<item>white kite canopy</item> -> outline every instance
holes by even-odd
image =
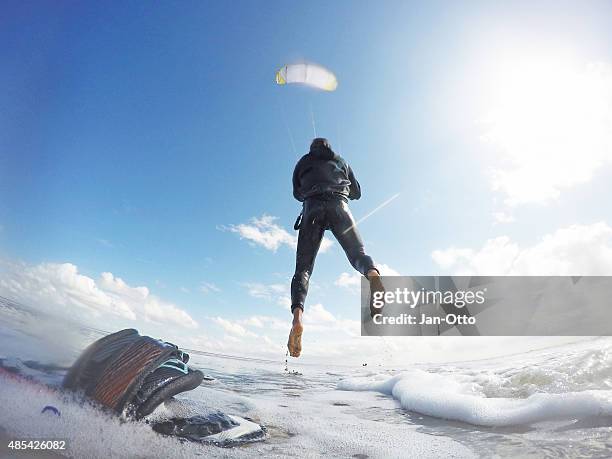
[[[334,91],[337,87],[338,83],[335,75],[329,70],[317,64],[304,63],[298,64],[289,64],[282,67],[276,74],[276,83],[280,85],[291,84],[296,83],[303,84],[323,90],[328,91]]]

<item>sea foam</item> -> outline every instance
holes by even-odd
[[[592,349],[582,349],[578,352],[568,353],[556,352],[553,359],[550,354],[516,357],[513,362],[484,365],[481,361],[478,366],[468,364],[461,367],[442,367],[426,371],[419,369],[409,370],[393,375],[371,375],[341,380],[336,388],[348,391],[376,391],[393,397],[407,410],[443,419],[460,421],[481,426],[503,426],[522,425],[554,420],[612,416],[612,401],[611,354],[606,347]]]

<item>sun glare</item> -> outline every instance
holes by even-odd
[[[485,120],[487,128],[484,139],[498,145],[502,158],[492,172],[493,186],[507,196],[506,202],[511,205],[527,202],[541,202],[558,197],[562,189],[590,180],[597,169],[607,162],[612,162],[612,66],[601,63],[581,65],[570,62],[562,62],[544,59],[515,61],[505,66],[495,86],[492,108]]]

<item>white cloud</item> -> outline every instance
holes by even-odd
[[[248,294],[256,298],[270,299],[274,296],[279,294],[283,294],[287,292],[288,288],[285,284],[273,284],[251,283],[245,283],[244,285],[248,290]]]
[[[229,230],[240,235],[240,237],[251,241],[271,251],[276,251],[281,245],[285,244],[293,247],[297,238],[275,223],[276,217],[264,215],[260,218],[254,217],[251,219],[250,224],[245,224],[231,225]]]
[[[381,264],[377,265],[377,267],[380,272],[381,276],[400,276],[400,273],[386,264]]]
[[[276,336],[272,338],[264,334],[253,334],[247,331],[246,334],[241,336],[227,332],[221,336],[213,337],[209,334],[189,337],[183,340],[185,347],[188,343],[191,348],[205,350],[209,352],[221,353],[245,357],[265,357],[279,361],[285,353],[286,339],[285,335],[289,330],[287,325],[282,335]],[[228,326],[232,329],[232,324]]]
[[[511,215],[504,212],[494,212],[493,215],[494,220],[495,224],[497,224],[510,223],[515,221],[515,218]]]
[[[341,287],[353,289],[355,288],[359,288],[362,276],[356,272],[352,273],[342,272],[339,277],[334,283],[336,285]]]
[[[229,319],[217,316],[209,319],[226,333],[221,340],[212,341],[210,336],[194,339],[198,343],[203,345],[201,340],[206,339],[206,348],[218,351],[230,352],[239,355],[252,354],[255,349],[257,353],[275,356],[283,355],[286,349],[286,343],[291,324],[291,315],[287,314],[285,319],[272,316],[257,315],[234,319]],[[338,352],[330,352],[330,348],[326,347],[324,343],[333,342],[337,344],[356,339],[360,334],[360,322],[356,320],[349,320],[337,317],[321,304],[315,304],[307,307],[304,315],[305,333],[305,344],[309,349],[309,354],[324,357],[333,354],[338,356]],[[342,354],[342,345],[338,345],[338,348]]]
[[[258,328],[263,328],[264,326],[264,322],[260,317],[254,316],[247,319],[245,319],[245,324],[248,326],[252,326]]]
[[[71,263],[57,264],[49,263],[32,266],[22,263],[2,263],[3,272],[0,278],[0,294],[67,318],[86,319],[84,323],[109,331],[132,326],[149,335],[169,340],[185,348],[241,356],[264,357],[279,362],[284,358],[291,317],[288,313],[275,317],[271,315],[251,315],[235,318],[217,317],[206,320],[198,329],[184,329],[190,320],[189,315],[182,320],[171,322],[168,317],[181,317],[181,309],[167,309],[168,303],[153,296],[146,286],[132,286],[110,273],[103,273],[98,281],[82,274]],[[452,358],[473,358],[492,346],[482,346],[482,339],[473,342],[466,338],[441,343],[439,339],[383,338],[361,338],[359,320],[344,319],[320,304],[307,306],[304,318],[306,327],[303,342],[303,355],[297,363],[317,362],[368,362],[371,366],[389,361],[402,364],[416,360],[438,361]],[[42,331],[49,340],[44,349],[58,339],[57,325],[63,324],[61,342],[72,344],[66,364],[74,358],[72,352],[84,344],[68,338],[71,328],[68,321],[38,321],[27,327],[32,333],[32,326],[53,326],[52,330],[46,329]],[[610,228],[605,227],[603,231],[609,248]],[[404,350],[408,347],[416,351],[407,356]],[[497,346],[502,354],[508,346]],[[154,327],[154,320],[162,323]]]
[[[349,273],[345,272],[341,273],[338,279],[334,283],[335,285],[349,289],[358,291],[360,287],[361,279],[361,274],[355,271]],[[385,264],[378,264],[377,267],[380,272],[381,276],[399,276],[400,274],[395,270],[389,266]]]
[[[226,332],[236,336],[244,337],[245,336],[256,336],[255,334],[248,331],[245,327],[238,323],[230,320],[225,319],[221,317],[214,317],[210,320],[222,327]]]
[[[314,331],[322,332],[327,331],[342,331],[351,336],[359,329],[359,321],[354,321],[346,320],[336,317],[332,312],[327,309],[322,304],[319,303],[307,306],[303,317],[305,325],[311,332]],[[282,337],[289,332],[292,316],[288,313],[285,320],[272,316],[255,315],[232,321],[226,321],[224,325],[228,330],[233,329],[235,335],[242,335],[252,333],[248,331],[249,327],[260,330],[276,331],[280,331]],[[246,333],[241,332],[238,327],[243,328]],[[220,317],[215,319],[223,320]]]
[[[97,238],[96,241],[100,244],[108,248],[114,248],[115,246],[113,243],[106,239],[101,238]]]
[[[289,309],[291,305],[291,301],[289,292],[290,288],[290,283],[282,284],[274,284],[252,283],[246,283],[242,285],[247,289],[249,295],[255,298],[263,299],[269,302],[272,302],[286,309]]]
[[[112,323],[127,324],[139,320],[156,324],[171,324],[184,328],[195,328],[199,325],[188,313],[171,303],[164,301],[150,293],[148,287],[131,287],[121,279],[108,272],[102,273],[98,281],[79,273],[76,265],[69,263],[42,263],[33,267],[23,263],[4,262],[4,275],[0,280],[0,293],[5,296],[38,307],[43,310],[66,317],[80,319],[90,324],[108,326]]]
[[[306,307],[303,317],[304,319],[305,328],[312,332],[317,332],[323,334],[332,333],[337,339],[339,336],[352,337],[360,335],[360,321],[340,318],[336,316],[321,304],[314,304]]]
[[[501,71],[502,77],[496,85],[497,91],[491,112],[485,117],[486,130],[482,139],[497,147],[499,155],[491,171],[492,187],[506,196],[506,204],[512,206],[527,203],[543,203],[558,198],[562,191],[590,181],[601,168],[612,163],[612,64],[598,63],[580,67],[569,62],[554,61],[546,58],[513,62]]]
[[[272,316],[252,316],[241,320],[237,322],[243,325],[246,326],[254,327],[259,329],[278,330],[286,331],[289,323],[290,315],[287,315],[287,320],[282,320]]]
[[[309,306],[308,307],[308,314],[304,314],[304,319],[305,323],[320,324],[327,324],[336,322],[336,319],[332,313],[325,309],[322,304],[314,304]]]
[[[209,282],[202,282],[199,287],[199,291],[205,294],[207,294],[212,292],[217,293],[221,292],[221,289],[214,284]]]
[[[589,225],[573,225],[544,236],[539,242],[530,247],[523,247],[506,236],[489,239],[480,249],[462,248],[450,248],[443,250],[437,250],[432,253],[433,260],[441,267],[459,275],[612,275],[612,228],[605,223],[601,222]]]
[[[221,351],[243,356],[249,355],[256,356],[268,355],[277,357],[283,355],[286,341],[291,323],[289,314],[286,321],[270,316],[252,316],[240,319],[231,320],[219,316],[208,318],[225,332],[221,339],[214,339],[209,336],[191,338],[191,341],[200,346],[217,352]],[[251,327],[255,328],[257,332],[253,331]],[[267,335],[271,334],[272,338]]]
[[[265,214],[260,217],[253,217],[250,222],[236,225],[229,225],[228,230],[239,235],[242,239],[246,239],[257,245],[261,246],[271,251],[276,252],[280,246],[285,245],[295,249],[297,246],[297,236],[290,233],[276,223],[277,217],[266,215]],[[321,244],[320,252],[324,253],[333,245],[333,241],[324,237]]]
[[[326,252],[333,246],[334,242],[330,239],[326,237],[323,237],[320,247],[319,251],[320,253],[324,253]],[[295,246],[297,247],[297,242]]]

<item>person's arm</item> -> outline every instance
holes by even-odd
[[[293,185],[293,195],[295,199],[301,202],[305,201],[302,195],[299,190],[300,189],[299,170],[300,162],[298,162],[294,170],[293,175],[292,181]]]
[[[349,194],[349,199],[356,200],[360,199],[361,195],[361,190],[359,182],[357,181],[351,168],[347,164],[348,170],[348,177],[350,181]]]

